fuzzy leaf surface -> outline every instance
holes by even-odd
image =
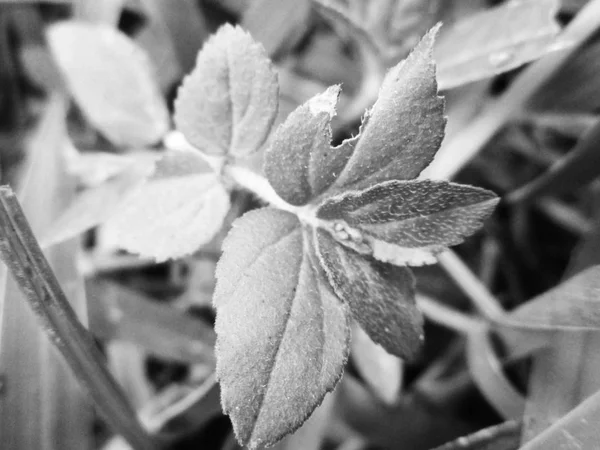
[[[178,93],[174,119],[177,127],[190,143],[205,153],[216,156],[231,155],[237,157],[248,156],[260,147],[269,133],[278,110],[278,91],[277,76],[272,67],[263,47],[252,39],[250,35],[239,27],[224,25],[207,42],[198,55],[195,69],[185,79]]]
[[[433,47],[438,26],[427,34],[408,57],[390,70],[386,76],[380,90],[378,98],[372,109],[368,113],[351,157],[336,182],[336,187],[349,187],[358,188],[393,179],[408,180],[416,178],[431,161],[442,143],[446,121],[444,114],[444,101],[438,94],[433,57]]]
[[[352,151],[351,141],[346,141],[338,147],[332,148],[331,143],[332,133],[330,124],[335,112],[335,108],[340,91],[340,86],[332,86],[324,92],[315,96],[292,112],[282,125],[278,127],[265,154],[265,173],[270,183],[281,198],[293,205],[303,205],[324,191],[333,183],[344,167]]]
[[[338,381],[348,354],[349,324],[345,307],[330,290],[313,263],[303,231],[297,218],[288,212],[267,208],[248,213],[236,221],[223,246],[223,254],[217,267],[217,284],[214,296],[214,304],[217,310],[216,328],[217,336],[217,375],[221,385],[223,411],[231,417],[236,435],[241,444],[253,448],[274,443],[300,427]]]
[[[359,253],[339,243],[328,231],[316,229],[316,252],[326,275],[337,296],[348,305],[355,319],[375,343],[379,344],[389,353],[409,360],[415,357],[423,339],[423,320],[415,302],[414,278],[410,269],[382,263]]]
[[[435,253],[446,247],[460,243],[466,237],[479,229],[483,221],[492,211],[498,200],[494,193],[480,188],[443,181],[423,180],[391,181],[382,183],[360,191],[350,191],[327,200],[320,207],[317,213],[318,218],[330,221],[342,221],[374,240],[380,240],[400,247],[422,249]]]
[[[157,83],[153,69],[145,52],[126,35],[108,25],[87,23],[72,21],[66,21],[51,26],[48,31],[48,42],[55,59],[66,80],[71,93],[91,123],[111,141],[116,145],[133,147],[153,144],[160,140],[169,129],[169,113]]]
[[[153,257],[158,261],[180,257],[192,253],[209,240],[218,232],[230,206],[229,195],[212,169],[197,153],[189,151],[170,151],[157,163],[153,174],[128,197],[127,201],[105,224],[116,234],[118,243],[125,249],[143,256]]]

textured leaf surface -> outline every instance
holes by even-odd
[[[332,86],[323,93],[314,97],[291,113],[275,133],[269,147],[265,153],[265,173],[270,183],[281,198],[293,205],[303,205],[327,189],[335,180],[345,165],[352,151],[352,141],[345,141],[340,147],[331,148],[332,133],[330,124],[335,112],[335,108],[340,91],[340,86]]]
[[[118,243],[126,250],[146,256],[153,257],[158,261],[179,257],[192,253],[209,240],[218,232],[230,206],[229,195],[212,169],[193,151],[171,151],[158,161],[154,173],[128,197],[126,201],[106,224],[116,234]]]
[[[189,142],[205,153],[212,155],[221,155],[246,156],[258,149],[264,141],[269,133],[277,112],[278,100],[278,90],[277,77],[261,45],[253,41],[249,34],[238,27],[224,25],[209,40],[198,55],[196,66],[192,73],[186,77],[179,91],[175,107],[175,123]]]
[[[458,22],[443,32],[436,46],[436,60],[438,67],[438,82],[441,89],[448,89],[470,82],[493,76],[515,68],[543,56],[554,48],[560,27],[555,18],[561,2],[557,0],[512,0],[502,5],[473,15]]]
[[[438,252],[446,247],[460,243],[464,238],[479,229],[483,220],[491,213],[498,199],[492,192],[475,187],[440,181],[422,180],[418,181],[389,181],[361,191],[351,191],[328,200],[318,209],[317,216],[328,221],[341,221],[375,240],[380,240],[401,247],[416,249],[424,249],[430,252]]]
[[[425,167],[431,162],[443,139],[446,120],[444,116],[444,101],[438,94],[432,50],[438,28],[433,28],[408,57],[388,72],[380,90],[378,100],[367,115],[354,151],[342,173],[335,184],[339,187],[365,187],[376,183],[393,179],[406,180],[416,178]]]
[[[582,330],[589,329],[600,330],[600,266],[594,266],[560,284],[555,288],[537,297],[521,306],[511,313],[500,325],[524,329],[539,330],[552,330],[561,329]]]
[[[167,108],[156,81],[147,55],[126,35],[107,25],[69,21],[50,26],[48,33],[48,41],[54,56],[76,101],[92,124],[116,145],[131,146],[142,146],[157,143],[169,129],[169,116]]]
[[[349,329],[345,307],[330,290],[312,263],[299,222],[294,215],[270,208],[248,213],[236,221],[224,244],[223,254],[217,268],[217,284],[213,301],[217,310],[216,330],[217,334],[217,374],[221,384],[223,411],[230,415],[238,441],[251,448],[272,444],[300,427],[340,378],[348,351]]]
[[[381,344],[389,353],[407,359],[414,358],[423,339],[423,319],[415,304],[414,279],[411,272],[408,268],[381,263],[340,244],[326,230],[315,230],[317,254],[329,281],[338,297],[348,305],[355,319],[375,343]]]

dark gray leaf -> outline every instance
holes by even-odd
[[[415,303],[414,279],[410,269],[391,265],[379,262],[340,244],[326,230],[315,229],[317,254],[324,271],[337,296],[349,306],[355,319],[367,333],[373,341],[381,345],[390,353],[406,359],[415,358],[423,339],[423,319]]]
[[[422,180],[413,181],[389,181],[361,191],[351,191],[329,199],[318,209],[317,216],[328,221],[341,221],[373,238],[406,248],[431,248],[435,251],[461,242],[466,237],[479,229],[483,221],[492,211],[498,200],[494,193],[480,188],[442,181]]]

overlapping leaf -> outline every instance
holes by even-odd
[[[231,417],[239,442],[252,448],[273,443],[300,426],[336,384],[348,353],[348,319],[351,314],[372,340],[394,355],[409,359],[416,356],[423,338],[423,319],[415,304],[413,275],[407,267],[395,266],[376,260],[378,242],[394,250],[409,249],[414,255],[387,259],[402,263],[458,243],[467,235],[476,231],[495,204],[494,194],[483,190],[449,183],[414,180],[431,161],[444,136],[443,100],[438,97],[432,51],[436,30],[429,32],[411,55],[388,74],[373,108],[368,114],[359,136],[332,148],[330,124],[340,88],[335,85],[298,108],[275,133],[265,154],[265,173],[286,211],[268,208],[249,213],[237,220],[224,245],[218,268],[214,301],[217,311],[217,371],[221,384],[223,409]],[[199,66],[181,89],[176,113],[181,131],[200,150],[213,155],[240,157],[256,149],[270,129],[270,121],[255,122],[249,116],[239,121],[232,105],[222,99],[237,101],[233,94],[252,85],[245,76],[256,71],[257,90],[269,89],[269,72],[249,61],[238,50],[255,51],[251,39],[239,29],[227,26],[213,38],[199,56]],[[202,104],[210,82],[203,78],[230,75],[231,66],[238,71],[214,90],[221,102]],[[272,110],[266,102],[254,104],[250,95],[250,109],[268,119]],[[241,130],[247,130],[250,141],[242,142]],[[212,127],[217,120],[228,124],[220,129]],[[212,64],[220,70],[212,73],[205,66]],[[185,228],[186,239],[193,237]]]
[[[447,247],[460,243],[464,238],[479,229],[483,220],[490,214],[498,200],[492,192],[475,187],[440,181],[418,180],[416,181],[392,181],[379,184],[361,191],[351,191],[329,199],[320,206],[317,214],[319,218],[331,221],[341,221],[375,240],[379,240],[402,247],[425,249],[433,253],[438,252]]]
[[[107,25],[69,21],[50,26],[48,33],[48,41],[54,57],[66,80],[72,95],[92,124],[116,145],[133,146],[142,146],[157,143],[169,129],[169,116],[167,108],[155,78],[149,59],[142,49],[124,34]]]
[[[442,98],[438,97],[432,50],[437,28],[428,33],[407,59],[389,71],[381,88],[378,100],[367,115],[359,137],[345,142],[340,147],[332,148],[329,144],[329,121],[334,112],[336,90],[331,89],[314,98],[294,112],[277,132],[266,158],[265,173],[278,194],[292,204],[305,204],[332,184],[338,189],[369,187],[377,183],[390,180],[409,180],[417,177],[424,168],[431,162],[443,139],[445,123]],[[280,175],[281,169],[287,165],[284,176]],[[302,118],[305,122],[297,123]]]
[[[274,209],[264,209],[248,213],[236,222],[224,245],[224,253],[217,268],[217,285],[214,298],[217,314],[216,330],[218,335],[217,346],[218,360],[217,373],[221,384],[223,409],[231,417],[236,434],[241,443],[251,448],[272,444],[299,427],[322,401],[325,394],[334,387],[341,375],[348,351],[349,328],[345,309],[325,284],[305,248],[307,244],[299,221],[294,215]]]
[[[204,153],[216,156],[231,155],[237,157],[247,156],[258,149],[269,133],[277,112],[278,98],[278,87],[276,75],[266,55],[264,48],[239,27],[225,25],[206,43],[197,58],[196,68],[185,79],[179,91],[174,119],[178,129],[183,133],[188,141]]]
[[[360,254],[338,242],[326,231],[318,230],[316,238],[317,255],[337,296],[344,302],[348,304],[355,319],[373,340],[384,347],[388,352],[400,357],[408,359],[413,359],[423,338],[422,317],[416,306],[414,295],[414,279],[411,272],[408,268],[384,264]]]

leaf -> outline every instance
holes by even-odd
[[[576,112],[588,112],[595,113],[600,105],[600,87],[597,74],[600,69],[600,38],[597,34],[587,39],[577,51],[572,53],[562,68],[554,73],[532,97],[529,104],[530,108],[535,111]]]
[[[268,135],[277,113],[278,103],[278,90],[277,77],[263,47],[252,39],[250,35],[241,29],[227,24],[221,27],[216,34],[211,37],[199,53],[195,69],[185,79],[179,90],[175,106],[175,122],[178,128],[190,143],[206,154],[218,156],[231,155],[235,157],[244,157],[258,150]]]
[[[249,4],[243,15],[242,25],[257,41],[262,43],[269,55],[279,55],[292,50],[304,36],[309,29],[311,14],[311,0],[256,0]]]
[[[124,249],[144,256],[153,257],[158,261],[180,257],[192,253],[209,240],[219,231],[230,206],[229,195],[212,169],[195,151],[169,151],[157,164],[153,175],[128,196],[127,200],[105,224],[115,233],[117,241]]]
[[[516,450],[519,446],[519,442],[521,427],[521,423],[514,421],[508,421],[497,425],[491,426],[469,435],[461,437],[440,447],[437,447],[433,450]]]
[[[160,140],[169,129],[169,113],[156,81],[147,55],[127,36],[108,25],[87,23],[72,21],[66,21],[50,26],[48,33],[48,42],[58,65],[64,76],[71,93],[91,123],[117,146],[144,146],[153,144]]]
[[[528,183],[514,191],[507,196],[507,202],[529,202],[546,195],[558,195],[573,191],[584,186],[594,180],[600,172],[600,153],[598,149],[600,142],[600,120],[580,139],[575,147],[568,154],[564,156],[549,169]]]
[[[381,87],[377,101],[373,107],[367,114],[353,153],[335,184],[337,188],[350,187],[357,189],[392,179],[405,180],[416,178],[425,167],[431,162],[443,139],[446,120],[444,116],[444,100],[437,95],[437,87],[432,50],[439,27],[434,27],[421,41],[409,56],[388,72]]]
[[[490,77],[507,71],[539,58],[558,48],[556,38],[561,28],[555,18],[560,5],[560,0],[512,0],[504,4],[472,15],[458,22],[442,33],[437,43],[435,54],[438,67],[438,82],[441,89],[449,89],[474,81]]]
[[[415,303],[414,277],[409,269],[382,263],[360,254],[336,241],[327,231],[318,229],[315,232],[316,252],[328,280],[337,296],[348,305],[355,319],[376,344],[380,344],[387,352],[408,360],[415,358],[423,339],[423,319]]]
[[[223,246],[223,254],[217,267],[217,284],[214,296],[214,303],[217,310],[216,328],[217,336],[217,375],[221,385],[223,410],[231,419],[239,442],[252,448],[272,444],[299,428],[338,381],[348,354],[349,334],[348,315],[343,305],[330,290],[315,267],[307,247],[306,237],[296,216],[283,211],[267,208],[248,213],[236,221]]]
[[[396,404],[399,398],[402,387],[403,371],[403,361],[394,356],[389,354],[380,346],[374,343],[364,331],[359,327],[355,327],[353,330],[352,342],[351,347],[353,364],[360,376],[371,391],[377,396],[379,400],[388,405],[392,405]]]
[[[133,290],[111,281],[101,279],[92,280],[86,284],[90,311],[90,328],[96,337],[106,341],[113,340],[127,341],[135,344],[149,353],[165,359],[197,364],[202,363],[210,367],[214,365],[214,333],[212,327],[205,322],[170,305],[159,303]]]
[[[575,450],[584,449],[592,449],[596,447],[600,441],[600,427],[597,426],[597,419],[600,414],[600,391],[595,390],[589,397],[561,418],[555,421],[544,431],[536,437],[522,446],[519,450],[556,450],[571,449]]]
[[[48,247],[70,239],[106,221],[117,212],[123,204],[148,175],[152,169],[144,166],[132,167],[124,170],[100,185],[86,190],[77,196],[72,202],[47,229],[40,240],[42,247]]]
[[[449,246],[458,244],[466,237],[479,229],[483,220],[490,215],[499,199],[491,192],[480,188],[441,181],[418,180],[414,181],[388,181],[360,191],[350,191],[328,199],[317,210],[317,218],[346,225],[365,235],[367,241],[381,241],[410,250],[423,250],[429,253],[437,253]]]
[[[331,144],[332,133],[330,123],[335,113],[335,107],[340,91],[340,86],[332,86],[322,93],[312,98],[292,112],[282,125],[278,127],[265,154],[265,175],[279,196],[291,205],[303,205],[326,190],[335,180],[345,165],[353,149],[350,141],[346,141],[338,147],[332,149]]]
[[[559,285],[522,305],[515,310],[504,320],[499,323],[499,326],[529,330],[600,330],[600,266],[594,266],[567,280]]]

